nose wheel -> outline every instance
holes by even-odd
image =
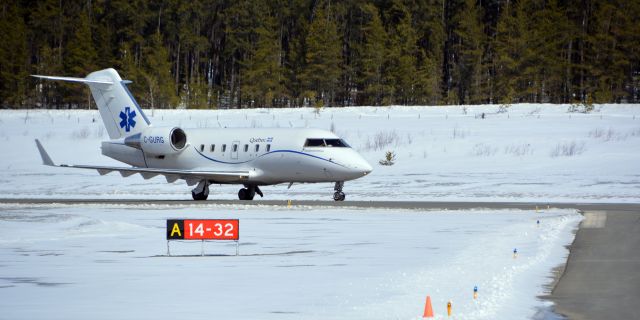
[[[344,182],[340,181],[341,182],[336,182],[334,188],[335,194],[334,192],[333,199],[336,201],[344,201],[346,197],[345,193],[341,190],[343,190]]]

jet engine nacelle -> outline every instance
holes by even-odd
[[[137,148],[148,154],[158,155],[175,154],[184,150],[187,144],[187,137],[185,132],[181,128],[175,127],[149,127],[142,132],[129,137],[125,139],[125,145]]]

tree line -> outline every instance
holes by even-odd
[[[92,103],[87,89],[79,85],[37,80],[29,74],[60,75],[82,77],[93,71],[110,67],[117,69],[123,78],[134,81],[129,87],[143,107],[224,108],[387,105],[504,104],[524,102],[574,103],[613,102],[637,103],[640,99],[640,0],[379,0],[375,1],[353,0],[340,1],[320,0],[155,0],[0,0],[0,102],[3,107],[86,108]]]

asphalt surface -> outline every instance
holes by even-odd
[[[544,297],[556,303],[555,311],[571,319],[579,320],[588,319],[640,319],[640,268],[640,204],[565,203],[503,202],[456,202],[384,201],[347,201],[343,202],[325,201],[293,200],[290,204],[296,206],[349,207],[364,207],[398,209],[420,209],[424,210],[447,209],[451,210],[479,208],[496,209],[520,209],[573,208],[581,211],[585,217],[570,248],[570,254],[566,265],[551,294]],[[243,201],[229,200],[194,201],[190,200],[103,199],[102,199],[0,199],[0,204],[55,204],[74,205],[91,204],[114,205],[137,205],[144,204],[186,206],[225,204],[230,205],[265,205],[284,206],[289,205],[289,201],[275,200]]]
[[[300,206],[345,207],[364,207],[398,209],[420,209],[424,210],[437,209],[446,209],[450,210],[479,208],[496,209],[523,209],[528,210],[533,209],[559,208],[576,209],[584,211],[601,210],[612,210],[621,211],[640,210],[640,204],[569,203],[525,202],[470,202],[406,201],[345,201],[341,202],[331,201],[303,200],[291,200],[291,205]],[[284,206],[288,205],[288,200],[257,200],[251,201],[229,200],[210,200],[204,201],[182,200],[158,200],[136,199],[50,199],[44,198],[8,199],[0,199],[0,203],[23,204],[61,204],[76,205],[83,204],[144,205],[174,205],[179,206],[212,205],[220,204],[227,205],[263,205]]]
[[[640,249],[640,208],[636,206],[627,210],[584,211],[585,217],[571,247],[571,252],[563,274],[548,298],[556,303],[555,311],[572,319],[578,320],[587,319],[640,319]]]

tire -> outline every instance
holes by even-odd
[[[198,201],[203,201],[207,199],[208,195],[207,195],[203,193],[197,194],[192,191],[192,196],[193,200]]]
[[[248,190],[244,188],[243,188],[238,191],[238,196],[239,200],[248,200],[247,198],[248,194]]]

